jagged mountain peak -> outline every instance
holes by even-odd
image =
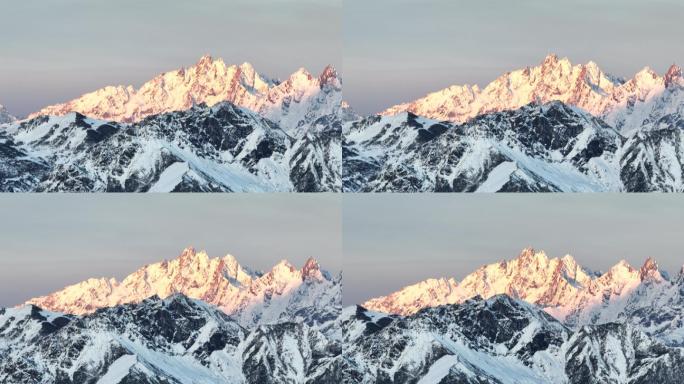
[[[136,192],[210,192],[319,191],[340,189],[340,170],[335,149],[340,147],[340,137],[334,135],[336,124],[333,118],[322,122],[323,127],[300,138],[258,113],[227,101],[221,101],[214,105],[193,102],[188,109],[149,116],[137,123],[119,123],[88,118],[77,112],[68,112],[61,116],[41,116],[8,125],[0,134],[6,134],[14,151],[4,152],[10,167],[2,169],[8,177],[0,180],[0,191]],[[309,129],[303,124],[297,128],[301,133]],[[291,110],[297,108],[292,101]]]
[[[409,316],[386,315],[370,312],[361,307],[345,312],[346,340],[345,356],[349,362],[349,368],[356,382],[455,383],[609,383],[661,382],[671,384],[678,383],[684,370],[684,354],[681,349],[663,345],[628,323],[610,323],[580,327],[576,330],[570,329],[535,306],[504,295],[495,295],[485,300],[478,296],[460,303],[427,308]]]
[[[295,266],[286,259],[282,259],[277,263],[269,273],[273,274],[275,276],[281,277],[285,277],[289,278],[290,276],[294,276],[298,275],[299,271]]]
[[[194,247],[190,246],[183,249],[183,250],[178,257],[178,258],[185,259],[191,259],[195,257],[198,253]],[[206,251],[202,250],[202,251],[198,252],[206,255]]]
[[[666,86],[669,87],[675,84],[681,84],[683,79],[681,67],[673,63],[669,68],[666,73],[664,78]]]
[[[545,252],[527,246],[515,258],[482,266],[466,276],[458,283],[452,279],[429,279],[406,287],[388,296],[369,300],[363,305],[370,309],[402,314],[413,313],[418,307],[439,304],[461,302],[475,296],[489,297],[504,294],[519,298],[543,306],[556,306],[564,304],[564,300],[570,300],[585,289],[595,288],[597,283],[601,286],[627,282],[631,284],[639,278],[638,272],[624,261],[619,262],[606,273],[598,276],[582,266],[569,254],[559,258],[549,258]],[[402,308],[399,303],[407,304],[410,309]],[[426,295],[430,300],[424,300],[422,295]]]
[[[485,113],[517,109],[531,102],[546,103],[556,100],[576,107],[597,117],[602,118],[619,130],[629,131],[650,120],[646,118],[644,109],[652,108],[654,101],[664,96],[663,91],[666,84],[679,84],[676,68],[671,68],[666,75],[660,76],[647,66],[627,81],[616,76],[603,72],[595,62],[591,61],[584,64],[574,64],[567,58],[559,58],[555,53],[545,57],[538,66],[525,68],[504,73],[482,89],[465,86],[451,86],[439,91],[433,92],[422,98],[391,107],[380,113],[384,115],[396,114],[407,110],[428,118],[463,123]],[[640,107],[632,108],[635,100]]]
[[[29,118],[45,115],[63,115],[69,112],[76,111],[93,118],[127,123],[140,121],[149,116],[170,112],[186,110],[196,104],[205,103],[210,106],[227,101],[257,113],[278,124],[291,135],[300,137],[308,132],[308,127],[323,118],[331,120],[346,118],[341,106],[341,84],[335,70],[328,66],[318,78],[302,67],[282,82],[260,75],[250,63],[228,65],[221,59],[216,59],[206,54],[192,67],[169,71],[158,75],[137,89],[130,86],[110,86],[91,92],[71,101],[46,107],[30,115]]]
[[[630,263],[623,259],[620,259],[617,263],[610,267],[605,275],[628,276],[634,275],[637,271]]]
[[[673,281],[674,281],[676,285],[683,285],[684,283],[684,265],[681,267],[680,267],[678,271],[676,276]]]
[[[265,383],[332,383],[341,380],[335,364],[340,355],[340,347],[333,335],[326,334],[301,322],[286,321],[246,328],[214,306],[178,293],[174,293],[167,297],[152,296],[137,302],[102,309],[85,316],[64,315],[45,311],[30,305],[14,309],[0,309],[0,381],[4,383],[61,382],[66,383],[103,382],[230,384]]]
[[[521,252],[517,258],[521,263],[526,263],[532,261],[543,263],[547,263],[549,259],[545,251],[541,250],[537,251],[532,247],[525,247]]]
[[[629,182],[632,174],[619,174],[616,153],[624,141],[620,133],[603,121],[578,108],[556,101],[544,103],[534,101],[514,110],[481,114],[463,125],[421,117],[409,110],[400,111],[391,115],[372,116],[344,126],[344,165],[343,190],[351,192],[524,192],[559,191],[567,192],[619,190],[623,188],[621,175]]]
[[[546,251],[542,250],[538,250],[532,247],[526,247],[520,252],[518,256],[508,261],[504,260],[499,265],[509,266],[515,270],[544,267],[555,268],[561,267],[576,268],[579,266],[573,255],[567,254],[560,258],[553,257],[549,257]],[[485,268],[496,265],[498,264],[491,264],[480,268]]]
[[[316,280],[314,281],[330,280],[328,275],[321,270],[318,262],[314,257],[309,257],[305,262],[301,269],[298,268],[287,260],[282,260],[275,265],[271,271],[266,274],[271,276],[276,281],[287,283],[294,281],[303,281]]]
[[[302,321],[315,323],[328,319],[338,308],[340,285],[321,270],[316,261],[312,259],[300,270],[284,259],[267,272],[255,272],[240,265],[232,255],[213,259],[204,251],[198,251],[188,246],[176,258],[144,266],[126,277],[120,282],[115,279],[90,279],[45,296],[32,299],[27,302],[53,311],[76,314],[91,313],[100,308],[111,307],[128,303],[136,303],[154,295],[165,298],[178,293],[215,305],[245,326],[276,321],[291,316],[302,316],[299,310],[311,314]]]

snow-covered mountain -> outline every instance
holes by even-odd
[[[141,192],[204,191],[249,192],[268,191],[340,191],[341,184],[340,122],[330,116],[323,116],[297,139],[280,126],[249,110],[225,102],[212,106],[196,105],[187,110],[150,116],[137,123],[120,123],[95,120],[73,112],[60,116],[42,116],[4,126],[0,134],[0,191]]]
[[[0,104],[0,124],[12,123],[12,122],[16,121],[16,118],[10,114],[2,104]]]
[[[334,277],[322,270],[314,259],[309,259],[300,270],[283,259],[268,272],[257,272],[241,266],[231,254],[221,258],[210,258],[204,251],[198,252],[188,247],[177,258],[145,266],[120,281],[112,278],[90,279],[70,286],[49,295],[32,299],[27,302],[49,311],[81,315],[91,313],[101,308],[113,307],[128,303],[138,303],[151,296],[165,298],[177,293],[214,305],[237,321],[240,325],[250,328],[258,325],[292,321],[318,326],[335,319],[341,309],[341,276]]]
[[[475,85],[454,86],[435,92],[415,101],[391,107],[380,114],[391,115],[407,111],[423,117],[462,123],[482,114],[517,109],[532,102],[543,103],[558,101],[577,107],[595,116],[603,118],[607,123],[621,130],[639,129],[646,120],[656,120],[653,114],[661,115],[684,111],[684,95],[681,89],[684,82],[680,68],[673,64],[664,76],[660,76],[647,66],[628,80],[622,79],[604,72],[593,62],[574,65],[566,58],[559,59],[556,55],[550,54],[539,65],[505,73],[482,89]]]
[[[18,122],[9,122],[0,131],[0,191],[141,192],[199,191],[244,192],[316,192],[341,190],[341,123],[358,118],[342,99],[342,83],[335,69],[328,65],[318,77],[301,68],[284,81],[272,80],[258,74],[250,64],[229,65],[205,55],[195,66],[161,74],[137,89],[130,86],[106,87],[66,103],[47,107]]]
[[[343,128],[343,190],[349,192],[388,191],[408,192],[447,191],[481,192],[516,191],[684,191],[684,80],[679,67],[673,65],[663,77],[646,68],[627,81],[605,74],[594,63],[572,66],[568,60],[551,55],[540,66],[507,73],[481,90],[477,86],[451,87],[416,101],[393,107],[378,115],[346,123]]]
[[[343,191],[348,192],[394,191],[405,192],[542,192],[546,191],[569,192],[638,192],[659,191],[680,192],[684,190],[684,115],[668,115],[626,135],[604,121],[577,108],[556,101],[541,105],[533,103],[514,110],[481,115],[461,125],[427,119],[407,112],[391,116],[372,116],[343,126]]]
[[[640,175],[641,170],[621,173],[623,144],[625,140],[617,131],[600,120],[557,101],[543,105],[531,104],[514,111],[506,111],[480,116],[462,125],[431,120],[407,113],[390,116],[374,116],[343,126],[343,189],[348,192],[391,191],[414,192],[445,191],[472,192],[521,191],[599,191],[624,189],[623,181],[630,181]],[[679,179],[670,180],[673,188],[683,186]],[[671,186],[663,180],[663,186]]]
[[[390,295],[369,300],[362,305],[368,309],[380,312],[411,315],[425,308],[464,302],[471,298],[479,296],[486,298],[502,294],[536,305],[575,330],[585,325],[604,324],[612,322],[625,322],[669,345],[684,347],[684,272],[672,279],[658,269],[657,263],[649,257],[639,270],[622,260],[604,273],[597,273],[581,267],[570,254],[560,258],[549,258],[544,252],[526,248],[517,258],[483,266],[458,282],[452,278],[430,279],[404,288]]]
[[[48,115],[53,116],[62,116],[74,111],[95,119],[128,123],[141,121],[147,117],[169,112],[186,110],[197,104],[204,103],[210,106],[226,101],[250,110],[278,124],[292,136],[300,137],[321,118],[327,116],[342,116],[349,110],[342,101],[342,85],[336,70],[331,66],[326,67],[319,76],[314,76],[302,67],[283,82],[260,75],[248,62],[238,65],[228,65],[221,59],[214,59],[210,56],[204,56],[193,66],[160,74],[137,89],[131,86],[109,86],[84,95],[69,102],[46,107],[30,115],[29,118]]]
[[[7,384],[60,383],[78,384],[87,383],[135,383],[144,384],[189,383],[223,383],[227,384],[258,383],[337,383],[341,382],[339,337],[332,337],[301,322],[284,322],[247,328],[243,327],[222,311],[205,303],[176,293],[164,299],[153,296],[138,303],[100,309],[92,314],[81,316],[48,312],[32,305],[11,309],[0,309],[0,381]]]
[[[497,295],[485,300],[479,297],[457,304],[427,308],[409,316],[389,315],[370,311],[360,306],[347,308],[343,311],[342,320],[344,331],[344,383],[455,383],[474,384],[489,383],[510,384],[569,383],[575,384],[679,383],[684,375],[684,349],[666,346],[650,338],[628,323],[610,323],[586,326],[574,331],[536,307],[503,295]]]

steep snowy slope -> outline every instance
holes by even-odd
[[[624,384],[629,383],[678,383],[684,373],[684,350],[660,345],[629,325],[613,323],[595,326],[585,326],[575,333],[539,309],[504,295],[499,295],[486,300],[478,297],[460,304],[427,308],[409,316],[390,316],[368,311],[364,307],[348,308],[343,311],[345,371],[346,383],[517,383],[581,383],[585,384],[602,383]]]
[[[220,59],[204,56],[193,66],[160,74],[136,90],[131,86],[109,86],[84,95],[67,103],[49,106],[28,116],[32,118],[45,115],[64,115],[74,111],[96,119],[121,122],[138,122],[149,116],[175,111],[187,110],[196,104],[205,103],[210,106],[227,101],[255,112],[283,127],[290,135],[298,137],[307,132],[308,128],[323,116],[344,116],[346,109],[341,98],[341,82],[334,68],[328,65],[318,77],[301,68],[283,82],[261,76],[248,62],[238,65],[228,65]]]
[[[129,275],[120,282],[114,279],[90,279],[49,295],[32,299],[27,302],[52,311],[73,314],[89,314],[100,308],[112,307],[126,303],[137,303],[154,295],[164,298],[177,293],[215,305],[233,318],[244,327],[252,327],[258,324],[270,324],[285,321],[296,321],[314,325],[320,325],[336,318],[340,312],[341,294],[340,277],[334,278],[320,268],[317,262],[311,258],[300,270],[283,260],[266,273],[252,271],[241,266],[233,256],[229,255],[222,258],[210,258],[206,253],[187,248],[176,259],[148,265]]]
[[[460,282],[450,279],[431,279],[404,288],[387,296],[369,300],[362,306],[375,311],[408,315],[416,313],[422,309],[446,304],[461,303],[473,297],[480,296],[486,298],[502,294],[534,304],[574,329],[589,324],[602,324],[617,321],[631,323],[644,332],[670,345],[684,346],[684,278],[680,275],[670,281],[659,270],[655,261],[649,258],[639,270],[622,261],[603,274],[594,273],[582,267],[569,255],[559,258],[548,258],[545,253],[527,248],[515,259],[487,265],[468,275]]]
[[[9,384],[58,383],[137,383],[141,384],[182,383],[336,383],[340,381],[338,360],[340,352],[339,342],[302,323],[281,323],[245,329],[224,313],[208,304],[176,294],[162,300],[155,296],[136,304],[127,304],[99,310],[93,314],[84,316],[64,315],[43,311],[31,305],[13,309],[0,309],[0,381]]]
[[[624,138],[612,128],[592,116],[558,102],[543,105],[531,104],[514,111],[507,111],[480,116],[463,125],[458,125],[430,120],[408,113],[382,117],[375,116],[343,126],[343,189],[350,192],[387,191],[417,192],[424,191],[493,192],[502,191],[598,191],[623,189],[623,179],[630,180],[635,172],[620,173],[620,149]]]
[[[160,192],[183,191],[228,191],[233,192],[274,191],[340,191],[340,159],[339,122],[330,119],[328,126],[318,122],[298,140],[290,136],[279,126],[255,113],[228,103],[221,103],[211,107],[199,105],[184,111],[151,116],[135,124],[124,124],[94,120],[77,113],[70,113],[62,117],[46,116],[11,124],[0,131],[0,177],[0,191],[95,191]]]
[[[679,112],[665,115],[654,113],[656,117],[648,122],[641,130],[634,130],[621,149],[620,168],[620,177],[624,185],[625,190],[630,191],[684,192],[684,113]]]

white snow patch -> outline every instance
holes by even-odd
[[[110,365],[105,375],[102,376],[97,382],[97,384],[116,384],[120,382],[129,372],[131,367],[137,363],[137,358],[133,355],[124,355],[119,358]]]

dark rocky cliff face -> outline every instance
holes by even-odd
[[[391,116],[373,116],[347,125],[344,130],[343,149],[343,190],[347,192],[393,191],[398,192],[522,192],[615,191],[639,192],[652,191],[683,191],[684,186],[681,182],[683,169],[682,118],[678,114],[666,115],[633,132],[622,134],[602,120],[559,102],[552,102],[544,105],[530,104],[517,110],[492,113],[479,116],[461,125],[430,120],[408,113]]]

